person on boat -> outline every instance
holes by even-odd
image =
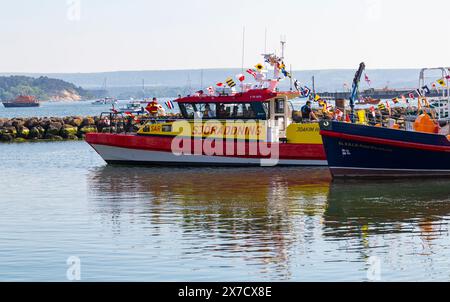
[[[149,112],[152,117],[157,117],[159,112],[160,108],[159,104],[156,98],[154,97],[152,101],[148,105],[145,109]]]
[[[215,118],[215,114],[214,111],[211,110],[211,107],[208,103],[205,107],[205,109],[203,113],[203,117],[210,118]]]
[[[318,121],[318,119],[314,112],[312,110],[312,105],[311,101],[307,101],[306,105],[301,108],[302,118],[305,120]]]

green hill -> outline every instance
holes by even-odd
[[[32,95],[43,101],[54,100],[54,101],[61,100],[70,100],[77,101],[85,98],[89,98],[90,96],[88,92],[82,88],[59,79],[54,79],[43,76],[36,78],[24,76],[11,76],[7,77],[0,77],[0,100],[8,100],[13,99],[19,95]]]

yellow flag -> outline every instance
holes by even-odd
[[[316,93],[315,100],[316,102],[320,100],[322,98],[317,94]]]
[[[445,80],[443,79],[441,79],[437,81],[442,87],[446,87],[447,86]]]
[[[257,64],[256,66],[255,64],[255,68],[259,71],[262,71],[264,68],[265,67],[261,64]]]

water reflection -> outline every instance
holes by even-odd
[[[162,229],[168,225],[174,227],[173,232],[181,231],[181,237],[184,247],[184,256],[188,257],[208,253],[218,258],[243,258],[254,265],[274,266],[270,269],[280,271],[284,277],[289,276],[289,259],[291,253],[298,253],[294,250],[301,242],[312,240],[315,230],[319,231],[316,217],[322,216],[326,208],[326,201],[331,180],[327,169],[272,169],[266,170],[254,169],[233,170],[229,169],[143,169],[107,167],[92,173],[90,179],[92,200],[95,210],[102,213],[105,220],[110,220],[116,232],[120,232],[121,216],[127,216],[134,220],[143,219],[150,226],[149,230],[153,236],[163,236]]]
[[[449,235],[447,219],[450,215],[450,180],[436,181],[356,182],[332,182],[327,169],[156,169],[113,167],[106,167],[91,172],[89,179],[91,209],[119,236],[130,225],[137,225],[146,231],[148,236],[179,242],[181,256],[180,261],[194,259],[223,259],[217,265],[236,259],[244,260],[246,265],[259,267],[258,272],[286,280],[291,279],[299,267],[306,263],[318,266],[331,262],[359,261],[364,264],[373,249],[382,249],[386,253],[410,253],[428,256],[433,253],[434,241]],[[348,253],[357,253],[357,259],[349,259]],[[323,250],[322,255],[317,252],[318,248]],[[333,256],[331,260],[326,258],[329,254]]]

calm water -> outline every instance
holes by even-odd
[[[40,107],[36,108],[6,108],[0,103],[0,118],[27,117],[60,117],[76,115],[85,116],[94,116],[99,115],[103,112],[109,112],[112,106],[110,105],[91,105],[92,101],[87,101],[83,102],[42,102]],[[119,104],[115,107],[124,107],[128,101],[119,101]],[[162,104],[169,99],[167,98],[161,98],[157,100]]]
[[[83,142],[57,143],[1,144],[0,152],[0,280],[66,281],[67,257],[74,256],[81,258],[81,277],[83,281],[354,281],[366,281],[370,264],[380,262],[381,281],[450,280],[450,243],[449,230],[450,208],[450,180],[354,183],[332,183],[326,169],[176,169],[109,167]]]
[[[346,183],[331,182],[327,169],[162,169],[109,167],[83,142],[0,144],[0,281],[66,281],[67,258],[74,256],[81,260],[81,278],[85,281],[361,281],[368,281],[368,271],[378,268],[382,281],[450,280],[450,245],[449,230],[450,208],[450,180]],[[0,117],[39,116],[95,115],[108,110],[110,106],[94,106],[89,103],[44,103],[41,108],[7,109],[0,106]]]

